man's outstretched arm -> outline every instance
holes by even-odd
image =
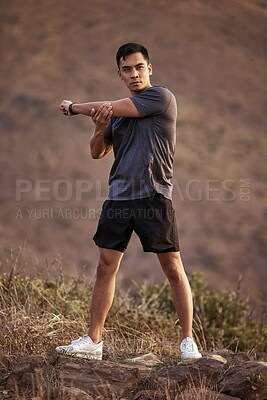
[[[113,111],[113,117],[131,117],[136,118],[141,117],[137,109],[133,103],[130,98],[125,98],[120,100],[110,101],[93,102],[83,103],[73,103],[69,100],[63,100],[59,107],[65,116],[66,115],[80,114],[88,116],[91,116],[93,110],[98,110],[98,108],[104,104],[109,103],[111,104]],[[71,114],[69,108],[70,104],[72,104],[71,109],[73,114]]]

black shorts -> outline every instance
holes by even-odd
[[[174,210],[172,206],[172,201],[157,193],[154,196],[142,199],[118,201],[108,200],[104,202],[98,226],[97,231],[93,238],[97,246],[124,252],[126,249],[133,231],[137,234],[141,242],[145,252],[161,253],[168,252],[175,252],[179,251],[179,246],[178,233]]]

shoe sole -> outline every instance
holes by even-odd
[[[89,354],[84,353],[84,354],[65,352],[67,351],[62,351],[56,350],[58,354],[67,356],[75,358],[80,358],[90,360],[102,360],[102,355],[101,353]]]

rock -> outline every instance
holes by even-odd
[[[10,374],[6,385],[6,389],[12,391],[17,390],[19,395],[23,396],[26,391],[32,393],[33,397],[37,397],[43,394],[42,390],[45,386],[45,382],[43,374],[43,368],[45,364],[45,358],[42,356],[30,355],[32,356],[26,356],[21,358],[19,362],[12,365]]]
[[[179,364],[173,367],[169,368],[163,368],[158,371],[150,378],[152,388],[157,388],[158,386],[168,388],[175,392],[180,391],[188,386],[193,384],[194,386],[199,387],[205,383],[205,386],[210,387],[216,384],[218,378],[227,368],[224,362],[216,360],[209,358],[201,358],[188,365],[183,364]]]
[[[75,388],[76,387],[70,388],[63,387],[59,389],[61,390],[57,390],[55,389],[54,391],[50,392],[50,397],[48,398],[59,400],[94,400],[94,398],[85,392],[79,389]],[[44,400],[44,396],[40,397],[39,396],[37,397],[31,397],[31,399],[29,400]],[[24,396],[21,400],[25,400]]]
[[[223,359],[202,358],[196,363],[194,363],[189,366],[191,376],[195,376],[194,381],[200,384],[203,382],[209,387],[216,385],[217,381],[221,374],[225,372],[228,367],[225,362],[227,360]]]
[[[4,358],[0,367],[0,379],[3,383],[0,389],[0,399],[7,400],[27,399],[32,400],[41,400],[45,398],[60,400],[107,400],[111,399],[122,400],[165,400],[166,398],[178,400],[207,399],[226,400],[267,400],[267,362],[261,361],[244,361],[245,355],[240,356],[241,361],[237,362],[235,355],[228,352],[223,355],[216,352],[188,364],[182,363],[172,366],[152,369],[150,365],[161,361],[151,353],[136,357],[126,362],[85,360],[55,355],[39,356],[25,356],[11,362]]]
[[[2,353],[0,353],[0,390],[5,387],[6,382],[8,377],[8,374],[10,366],[10,362],[8,358]]]
[[[239,398],[230,396],[223,394],[218,394],[218,392],[213,391],[207,388],[192,388],[182,392],[184,393],[175,397],[175,400],[184,400],[203,399],[207,399],[226,400],[240,400]]]
[[[66,387],[75,387],[94,396],[103,396],[103,398],[118,398],[123,395],[125,391],[129,390],[136,385],[141,378],[138,368],[114,362],[106,361],[86,361],[74,359],[70,362],[68,357],[61,357],[58,366],[60,372],[58,378]]]
[[[162,364],[162,361],[159,359],[160,358],[152,353],[147,353],[147,354],[135,357],[130,359],[126,359],[125,362],[131,363],[135,363],[140,365],[144,365],[148,367],[153,367]]]
[[[242,362],[252,361],[252,359],[249,355],[248,353],[242,352],[234,352],[230,350],[223,349],[221,350],[217,350],[215,354],[211,352],[210,354],[209,352],[209,357],[211,357],[214,355],[218,355],[222,357],[227,360],[227,362],[232,364]]]
[[[227,359],[226,359],[220,355],[216,354],[212,354],[208,356],[207,357],[207,358],[211,358],[212,359],[220,362],[224,364],[227,364],[228,360],[227,362]]]
[[[9,368],[10,364],[10,362],[8,358],[2,353],[0,353],[0,370],[4,369],[7,370]]]
[[[258,363],[266,367],[267,367],[267,362],[263,361],[259,361]]]
[[[143,391],[139,391],[133,398],[133,400],[150,400],[154,399],[161,400],[166,400],[166,393],[164,394],[163,392],[151,390],[141,390]]]
[[[70,388],[64,387],[63,387],[61,391],[61,394],[62,400],[94,400],[94,398],[92,396],[85,392],[75,387]]]
[[[267,400],[267,363],[263,362],[256,362],[250,361],[242,364],[236,365],[225,372],[221,379],[220,378],[218,387],[221,392],[234,396],[240,397],[241,399],[258,400]]]

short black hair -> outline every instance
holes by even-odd
[[[145,60],[149,63],[149,55],[147,50],[143,45],[135,43],[126,43],[119,48],[116,55],[116,61],[119,69],[120,65],[120,60],[122,57],[125,61],[126,56],[130,55],[131,54],[139,52],[142,53],[143,56]]]

